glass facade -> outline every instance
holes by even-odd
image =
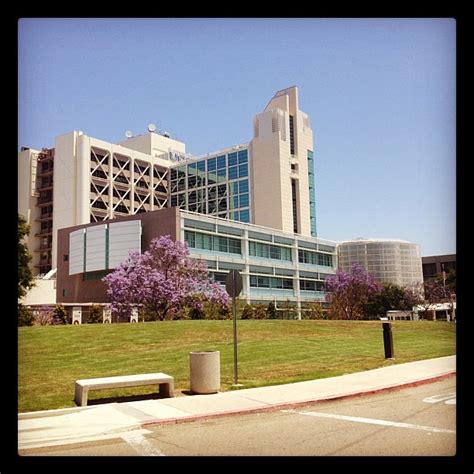
[[[190,248],[212,251],[213,252],[221,252],[241,255],[241,243],[240,239],[236,239],[224,236],[219,236],[207,234],[199,232],[185,230],[185,240]]]
[[[295,179],[291,179],[292,199],[293,222],[293,229],[294,233],[298,233],[298,215],[297,194],[297,186],[296,181]]]
[[[258,276],[250,275],[250,287],[261,288],[286,289],[293,290],[293,279],[287,278],[282,278],[263,276]]]
[[[324,300],[324,280],[336,271],[336,246],[329,243],[312,240],[303,240],[289,234],[279,234],[265,228],[220,221],[209,216],[202,216],[198,218],[182,211],[182,228],[184,239],[188,244],[193,258],[205,259],[208,266],[210,274],[215,281],[225,286],[226,277],[230,268],[239,270],[243,279],[243,290],[240,298],[246,301],[274,301],[280,304],[297,304],[298,308],[305,302]]]
[[[298,258],[299,262],[312,265],[316,265],[332,267],[333,263],[332,255],[328,254],[324,254],[322,253],[299,249],[298,252]]]
[[[242,222],[250,222],[249,165],[248,149],[244,148],[234,152],[214,156],[178,166],[170,171],[171,206],[176,206],[189,211],[212,215]]]
[[[313,151],[309,150],[307,151],[308,165],[308,172],[309,194],[310,222],[311,234],[313,237],[317,237],[316,222],[316,215],[315,192],[314,169]]]
[[[287,247],[272,245],[259,242],[249,241],[249,255],[257,257],[277,260],[281,260],[292,261],[291,248]]]

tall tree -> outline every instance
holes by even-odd
[[[141,254],[137,252],[131,253],[128,259],[103,279],[107,286],[107,293],[111,302],[110,306],[113,312],[123,317],[129,314],[133,307],[141,306],[158,320],[163,320],[170,318],[185,307],[202,310],[204,301],[219,304],[223,307],[227,307],[230,301],[228,294],[219,284],[210,280],[205,263],[190,258],[187,244],[178,241],[174,242],[166,235],[152,240],[149,250]]]
[[[364,306],[367,302],[370,295],[381,291],[381,285],[376,282],[373,276],[367,273],[360,264],[354,263],[350,273],[338,269],[335,275],[328,277],[325,282],[326,300],[330,303],[329,312],[330,318],[337,319],[346,319],[350,320],[363,318],[364,312]]]
[[[26,219],[20,214],[18,214],[18,298],[22,298],[27,294],[28,290],[34,286],[34,277],[30,265],[32,258],[29,253],[28,248],[24,240],[26,236],[28,236],[30,231],[30,227],[27,223]]]

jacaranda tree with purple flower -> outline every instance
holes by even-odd
[[[382,286],[376,282],[373,276],[365,272],[363,268],[360,264],[356,263],[352,265],[350,273],[338,269],[335,275],[328,277],[325,282],[326,300],[330,303],[329,312],[329,317],[333,319],[346,319],[350,320],[357,319],[361,319],[364,315],[364,306],[368,300],[369,296],[382,290]]]
[[[186,307],[202,309],[204,301],[219,305],[225,308],[229,305],[230,299],[226,291],[217,283],[210,280],[207,268],[204,262],[190,258],[187,244],[179,241],[173,242],[168,235],[151,240],[150,249],[143,253],[131,252],[128,259],[102,280],[106,282],[111,311],[121,317],[129,315],[133,307],[141,306],[157,320],[163,320],[171,318],[178,312]]]

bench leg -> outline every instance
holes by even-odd
[[[174,397],[174,383],[172,380],[171,382],[161,383],[159,385],[159,394],[164,397]]]
[[[76,384],[75,387],[75,401],[77,405],[82,406],[87,406],[88,393],[88,389],[86,389],[78,384]]]

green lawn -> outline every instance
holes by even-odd
[[[177,396],[189,388],[189,351],[219,350],[221,354],[221,390],[230,390],[233,382],[233,354],[232,321],[168,321],[131,324],[19,327],[19,412],[69,407],[74,407],[74,383],[76,379],[153,372],[165,372],[175,377],[175,392]],[[238,322],[239,352],[239,380],[246,388],[330,377],[394,364],[456,354],[455,324],[446,322],[404,321],[392,323],[395,360],[384,360],[382,323],[377,321],[326,321],[247,320]],[[136,387],[131,389],[91,392],[89,400],[150,393],[151,387]]]

